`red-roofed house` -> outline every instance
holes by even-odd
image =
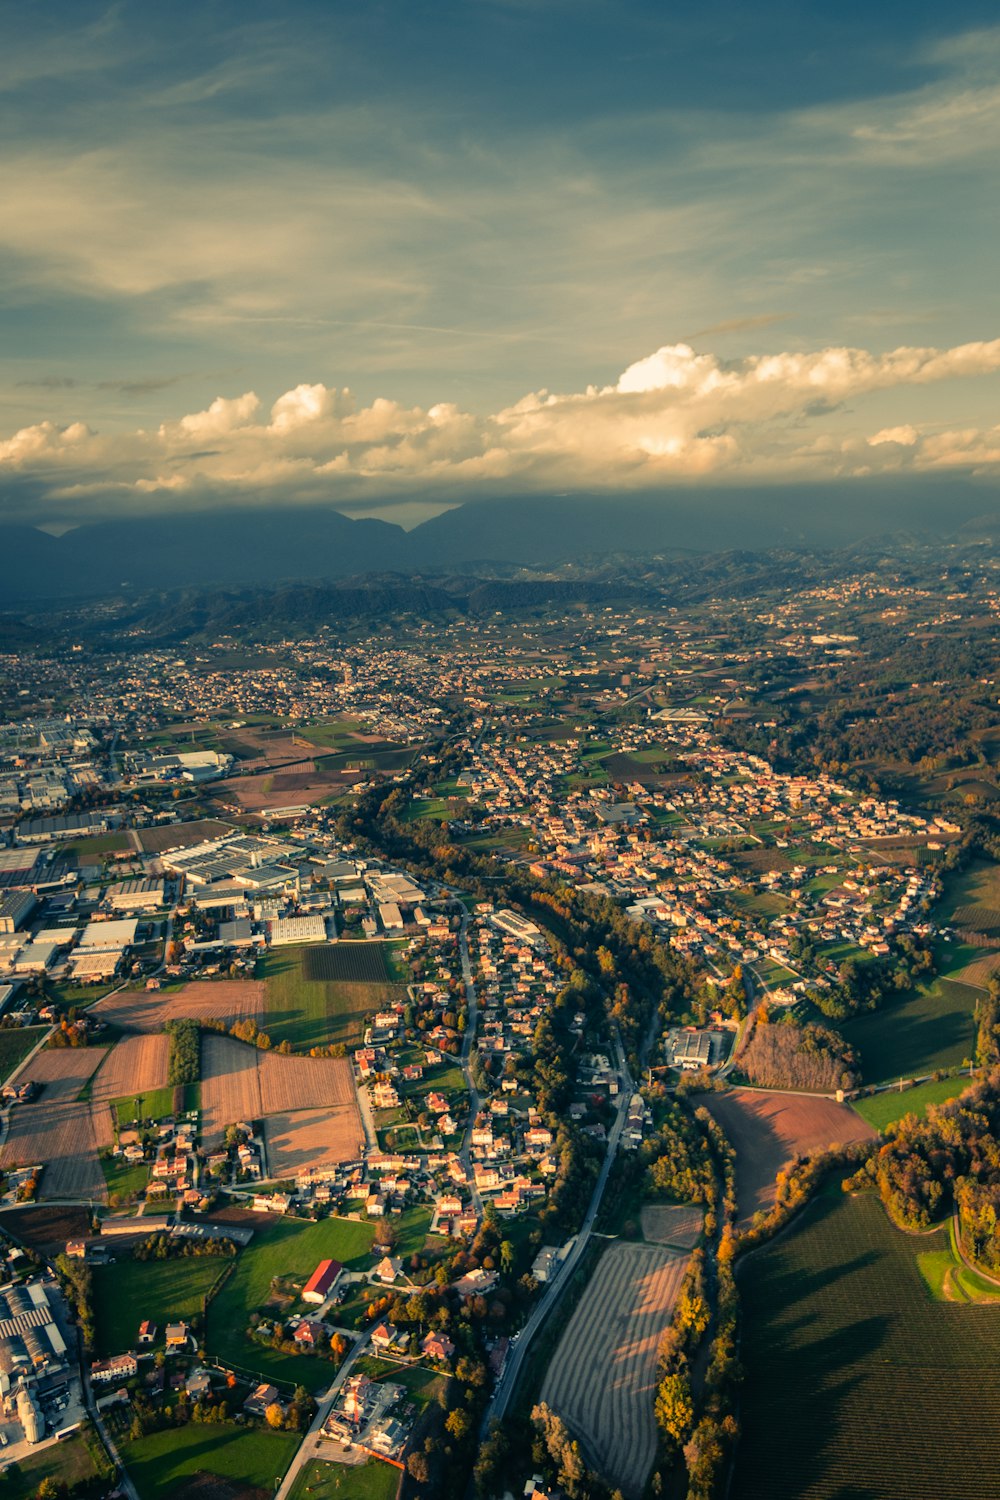
[[[327,1259],[319,1263],[303,1290],[302,1300],[321,1305],[330,1294],[343,1268],[339,1261]]]

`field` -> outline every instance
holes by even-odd
[[[838,1029],[859,1054],[865,1083],[877,1083],[901,1077],[912,1077],[960,1065],[971,1056],[975,1031],[974,1008],[977,995],[971,987],[940,976],[904,994],[899,1000],[892,999],[878,1009],[839,1024]]]
[[[644,1205],[641,1210],[641,1226],[644,1239],[650,1242],[687,1250],[693,1249],[699,1241],[703,1222],[703,1209],[694,1205]]]
[[[604,1477],[630,1498],[641,1495],[657,1450],[657,1432],[653,1412],[658,1346],[675,1301],[688,1257],[655,1246],[617,1243],[604,1254],[568,1324],[546,1374],[540,1396],[567,1424]]]
[[[365,1020],[378,1009],[405,995],[405,988],[388,981],[380,948],[368,949],[366,944],[337,944],[327,948],[302,947],[272,950],[263,962],[267,1016],[266,1027],[274,1044],[286,1040],[294,1047],[303,1048],[341,1042],[350,1047],[362,1042]],[[358,965],[360,973],[374,961],[380,965],[378,980],[352,980],[318,977],[318,970],[325,971],[327,966]]]
[[[102,1357],[134,1349],[139,1325],[145,1318],[154,1321],[161,1333],[167,1322],[201,1317],[203,1296],[222,1274],[229,1262],[219,1257],[188,1257],[161,1261],[139,1262],[123,1257],[119,1250],[114,1265],[92,1267],[93,1289],[98,1351]]]
[[[304,1464],[291,1491],[290,1500],[304,1500],[307,1495],[319,1500],[394,1500],[401,1481],[400,1471],[388,1464],[372,1459],[365,1463],[348,1466],[316,1459]]]
[[[0,1028],[0,1083],[5,1082],[43,1037],[48,1028],[44,1027]]]
[[[100,1475],[109,1475],[110,1467],[97,1434],[88,1426],[82,1433],[63,1442],[50,1445],[36,1452],[29,1451],[4,1473],[0,1490],[5,1500],[33,1500],[45,1479],[70,1487],[95,1481]]]
[[[265,988],[261,981],[247,980],[194,981],[159,991],[123,990],[99,1002],[94,1008],[95,1014],[110,1024],[127,1031],[156,1032],[170,1019],[218,1020],[228,1025],[249,1017],[259,1018],[264,1010]]]
[[[968,1074],[922,1084],[902,1091],[892,1090],[855,1101],[852,1108],[875,1129],[881,1131],[910,1112],[923,1117],[928,1105],[941,1103],[960,1094],[970,1085]]]
[[[231,1424],[209,1425],[190,1423],[181,1427],[173,1427],[121,1444],[122,1457],[142,1500],[232,1500],[266,1500],[290,1464],[300,1440],[298,1434],[243,1428]]]
[[[98,1140],[89,1105],[77,1103],[77,1098],[106,1054],[103,1048],[80,1048],[39,1052],[23,1075],[43,1085],[41,1096],[33,1102],[16,1106],[11,1112],[9,1132],[0,1153],[0,1166],[45,1164],[39,1195],[42,1199],[93,1198],[106,1203],[106,1185],[97,1154]]]
[[[350,1062],[345,1059],[316,1059],[276,1054],[210,1033],[202,1041],[202,1100],[204,1141],[210,1150],[220,1142],[229,1124],[274,1116],[267,1123],[268,1160],[271,1176],[281,1176],[326,1162],[355,1159],[363,1136]],[[272,1143],[276,1159],[271,1158]]]
[[[214,819],[205,819],[182,824],[169,824],[137,830],[137,836],[144,853],[157,854],[165,851],[195,846],[201,843],[222,837],[233,832],[233,825]]]
[[[91,1090],[91,1099],[94,1106],[107,1108],[112,1101],[128,1096],[145,1095],[166,1087],[169,1055],[169,1037],[161,1033],[137,1035],[125,1038],[112,1048],[94,1077]]]
[[[19,1242],[47,1256],[53,1256],[64,1250],[68,1239],[87,1239],[91,1233],[89,1210],[81,1205],[38,1205],[0,1211],[0,1228]]]
[[[736,1176],[738,1211],[741,1221],[749,1220],[756,1211],[769,1209],[774,1202],[776,1173],[796,1158],[835,1145],[869,1138],[876,1134],[872,1127],[849,1107],[824,1098],[732,1088],[725,1093],[702,1095],[699,1099],[723,1128],[737,1153]]]
[[[316,945],[305,950],[302,963],[303,977],[307,980],[362,983],[385,983],[389,977],[385,962],[383,943],[365,942],[341,942],[331,945]]]
[[[916,1238],[894,1231],[874,1194],[849,1199],[834,1189],[808,1207],[796,1229],[749,1257],[739,1272],[744,1313],[741,1358],[746,1371],[732,1500],[977,1500],[994,1500],[1000,1447],[1000,1312],[994,1308],[934,1301],[918,1268],[917,1255],[947,1248],[947,1231]]]
[[[251,1313],[261,1310],[269,1299],[272,1280],[279,1275],[307,1279],[322,1258],[336,1258],[352,1269],[368,1268],[375,1228],[359,1221],[329,1218],[311,1224],[284,1218],[259,1229],[251,1243],[239,1255],[235,1271],[211,1303],[208,1314],[207,1345],[210,1353],[267,1378],[295,1383],[300,1381],[312,1390],[330,1382],[331,1366],[306,1356],[289,1356],[253,1342],[245,1336]]]

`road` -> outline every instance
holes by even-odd
[[[473,1081],[470,1062],[476,1038],[478,1011],[478,1002],[468,945],[467,932],[469,917],[466,911],[462,917],[459,935],[459,947],[467,1007],[466,1024],[461,1053],[461,1064],[470,1101],[470,1114],[459,1156],[469,1187],[475,1211],[481,1218],[483,1211],[482,1198],[476,1185],[471,1160],[472,1133],[480,1110],[481,1099]]]
[[[275,1494],[275,1500],[287,1500],[302,1467],[317,1456],[317,1449],[322,1447],[322,1442],[317,1441],[319,1433],[329,1414],[336,1397],[355,1363],[368,1347],[370,1335],[366,1333],[357,1342],[341,1366],[332,1385],[319,1401],[317,1413],[294,1457],[291,1464]]]
[[[110,1434],[96,1405],[88,1376],[83,1372],[82,1377],[86,1404],[96,1428],[106,1448],[118,1470],[117,1481],[119,1488],[132,1500],[140,1500],[138,1493]]]
[[[517,1384],[530,1344],[571,1279],[588,1246],[627,1117],[633,1086],[619,1038],[616,1034],[614,1039],[622,1085],[617,1108],[617,1114],[608,1139],[606,1155],[591,1198],[587,1213],[570,1251],[562,1262],[511,1349],[502,1374],[483,1419],[480,1438],[487,1434],[491,1422],[504,1417]]]

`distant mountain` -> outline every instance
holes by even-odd
[[[591,575],[602,559],[628,558],[663,559],[721,551],[840,547],[888,533],[924,540],[960,533],[982,537],[998,534],[998,490],[964,480],[921,477],[793,486],[717,489],[674,489],[653,495],[518,496],[474,501],[444,513],[409,531],[376,519],[352,520],[332,509],[272,507],[87,523],[57,538],[24,526],[0,527],[5,598],[15,603],[97,597],[182,588],[235,588],[298,582],[321,583],[373,573],[439,573],[458,570],[542,568],[584,561]]]

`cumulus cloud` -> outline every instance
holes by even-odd
[[[1000,464],[1000,433],[970,429],[927,432],[919,420],[865,430],[855,424],[854,406],[874,394],[1000,372],[1000,339],[945,349],[902,347],[884,353],[841,347],[769,354],[728,361],[683,344],[664,346],[630,365],[614,383],[569,393],[533,392],[492,414],[474,414],[446,401],[423,408],[381,398],[359,406],[350,390],[304,382],[278,396],[267,411],[256,392],[217,397],[206,409],[163,421],[154,432],[100,433],[79,422],[65,427],[43,420],[0,440],[0,476],[36,476],[45,492],[46,515],[82,515],[110,493],[143,497],[145,507],[273,501],[350,503],[406,500],[433,490],[442,505],[495,485],[524,490],[565,486],[639,488],[692,479],[821,478],[893,469],[989,468]],[[831,412],[840,424],[835,432],[827,427]]]

